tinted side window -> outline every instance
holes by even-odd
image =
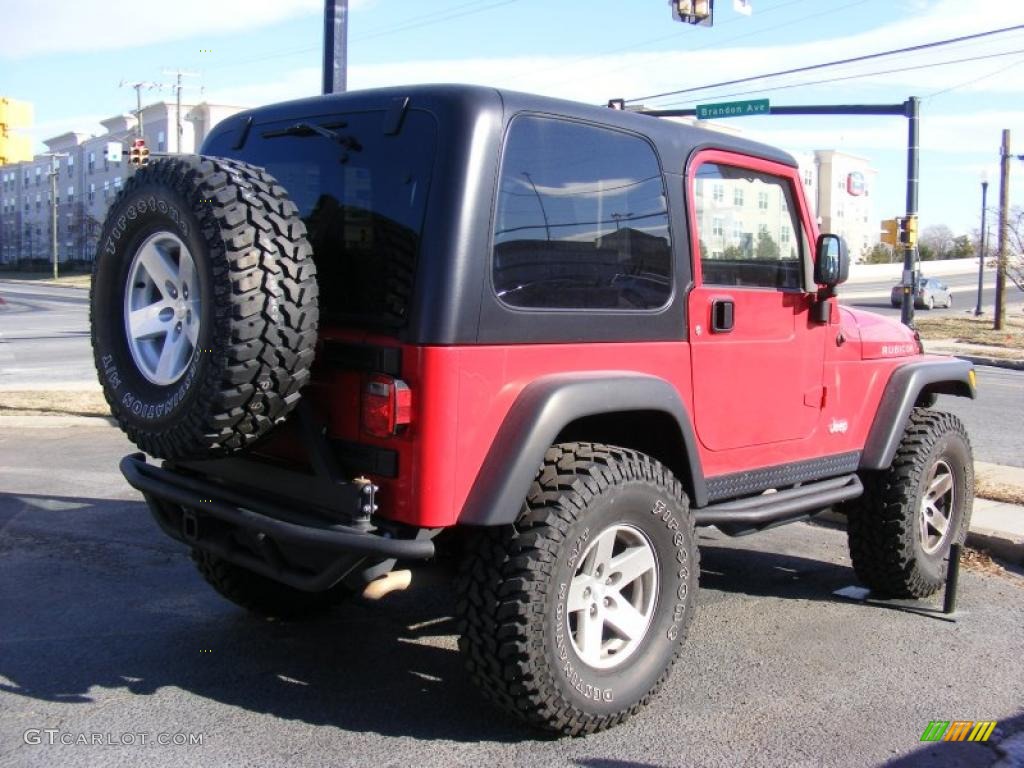
[[[328,319],[369,327],[395,328],[405,325],[410,303],[434,155],[436,124],[431,114],[410,109],[397,136],[384,132],[385,111],[376,111],[297,119],[255,125],[242,153],[244,161],[264,167],[286,189],[306,225],[318,271],[321,314]],[[347,144],[310,131],[294,131],[298,122],[310,122],[334,132]],[[226,137],[203,150],[214,155],[237,156]]]
[[[746,286],[786,289],[801,289],[803,285],[803,235],[787,179],[731,166],[709,163],[698,167],[695,180],[695,202],[703,283],[709,285]],[[721,187],[729,188],[729,194],[719,195]]]
[[[548,118],[521,115],[512,122],[505,147],[499,186],[494,239],[494,287],[501,300],[514,307],[553,308],[650,309],[662,307],[671,295],[671,253],[666,196],[658,160],[650,144],[638,137],[609,129]]]

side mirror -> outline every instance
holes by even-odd
[[[823,234],[818,237],[816,248],[816,256],[814,271],[814,280],[816,284],[833,288],[847,280],[849,271],[849,259],[845,243],[838,235],[830,234]]]

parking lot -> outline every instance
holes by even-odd
[[[375,604],[354,601],[315,621],[283,623],[255,619],[215,595],[194,571],[184,551],[158,533],[141,500],[121,479],[115,464],[132,447],[117,429],[89,420],[8,417],[0,436],[0,709],[0,764],[37,765],[474,765],[684,766],[789,765],[992,765],[1024,735],[1024,632],[1024,580],[1018,575],[967,570],[962,574],[959,621],[954,622],[838,600],[832,590],[855,583],[841,530],[805,522],[739,540],[704,532],[700,609],[675,675],[651,707],[623,726],[588,738],[554,740],[520,728],[484,703],[464,675],[456,649],[449,565],[439,563],[414,576],[412,588]],[[919,739],[930,720],[998,720],[999,725],[989,744],[922,744]]]

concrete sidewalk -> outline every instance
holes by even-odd
[[[984,499],[975,500],[967,544],[988,551],[994,555],[1018,564],[1024,565],[1024,506]]]

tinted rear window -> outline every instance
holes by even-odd
[[[306,225],[318,270],[321,314],[329,321],[379,328],[404,327],[409,312],[436,141],[436,123],[426,112],[409,110],[397,135],[384,135],[385,114],[384,110],[302,118],[254,125],[243,151],[231,150],[234,133],[215,138],[203,149],[207,154],[235,157],[265,168],[284,186]],[[350,141],[346,144],[312,132],[302,135],[275,135],[301,122],[323,127]]]

